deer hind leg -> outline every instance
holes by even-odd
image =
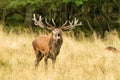
[[[48,56],[45,56],[44,60],[45,62],[45,68],[47,71],[48,60]]]
[[[39,63],[42,59],[44,55],[39,51],[37,53],[36,51],[36,56],[35,65],[35,69],[38,67]]]

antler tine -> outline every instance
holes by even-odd
[[[33,20],[35,25],[37,25],[37,21],[34,13],[33,16],[32,20]]]
[[[52,21],[54,25],[55,27],[56,25],[53,18],[52,17]]]
[[[35,14],[33,14],[33,16],[32,20],[35,21],[36,21],[35,16]]]
[[[48,26],[52,27],[54,26],[48,23],[46,18],[45,17],[45,21]]]
[[[70,23],[69,28],[71,30],[75,28],[74,24],[75,25],[72,19],[71,23],[69,20],[69,25]]]
[[[73,24],[73,20],[70,22],[69,20],[69,24],[72,25]]]
[[[39,16],[39,22],[43,20],[42,16]]]
[[[75,24],[77,24],[77,25],[82,25],[82,22],[79,22],[79,20],[75,18],[76,23]],[[79,22],[79,23],[78,22]]]
[[[66,19],[66,22],[60,27],[62,27],[66,25],[68,21]]]
[[[82,22],[80,22],[79,25],[82,25]]]
[[[74,24],[77,24],[78,23],[78,19],[75,18]]]

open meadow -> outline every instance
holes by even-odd
[[[119,50],[120,50],[120,40],[116,31],[110,31],[112,32],[106,34],[105,39],[102,39],[96,36],[95,34],[89,38],[85,38],[83,35],[83,39],[79,41],[76,41],[74,38],[68,37],[65,35],[63,35],[63,43],[60,53],[57,57],[56,63],[55,65],[55,69],[52,69],[52,65],[51,60],[48,60],[48,71],[45,71],[44,60],[44,59],[40,62],[38,67],[35,71],[34,66],[35,54],[32,45],[32,40],[37,36],[34,34],[30,34],[25,32],[17,35],[12,32],[7,33],[0,28],[0,80],[120,80],[120,56],[119,52],[118,54],[105,53],[104,49],[108,46],[113,46]]]

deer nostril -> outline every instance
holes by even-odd
[[[58,34],[58,38],[60,35],[61,34]]]

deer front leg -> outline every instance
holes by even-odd
[[[48,61],[48,57],[46,55],[44,59],[45,65],[45,69],[47,70]]]
[[[56,59],[56,57],[53,57],[52,62],[52,66],[54,70]]]

